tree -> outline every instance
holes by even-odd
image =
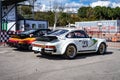
[[[58,25],[60,26],[64,26],[68,24],[68,23],[67,19],[68,15],[67,13],[61,12],[58,20]]]
[[[108,19],[108,7],[101,7],[101,13],[102,19]]]
[[[30,6],[31,4],[32,12],[32,17],[34,20],[34,5],[37,0],[28,0],[29,4]]]
[[[78,16],[82,18],[86,18],[87,11],[88,7],[83,7],[79,8],[78,12]]]
[[[32,13],[32,11],[31,7],[27,6],[21,6],[21,11],[23,15],[27,15]]]
[[[98,6],[94,8],[94,14],[98,20],[101,20],[103,15],[102,14],[102,8],[99,6]]]
[[[46,12],[36,12],[35,15],[35,20],[47,20],[49,22],[49,26],[53,26],[54,24],[54,13],[50,11]]]
[[[32,11],[31,7],[27,6],[18,6],[17,9],[18,7],[18,11],[19,17],[22,17],[30,19],[31,17]]]
[[[111,19],[109,20],[113,19],[114,13],[113,14],[113,9],[110,7],[108,7],[108,19]]]
[[[114,17],[114,19],[120,19],[120,8],[118,7],[117,7],[113,9]]]

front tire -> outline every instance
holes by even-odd
[[[69,45],[66,49],[65,54],[64,52],[64,57],[67,58],[72,59],[76,57],[77,51],[75,46],[73,45]]]
[[[103,43],[101,43],[98,49],[97,53],[101,55],[106,53],[106,45]]]

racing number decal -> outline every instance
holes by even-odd
[[[88,47],[88,41],[82,41],[82,45],[83,49],[84,47]]]

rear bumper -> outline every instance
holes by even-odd
[[[28,49],[28,50],[32,50],[32,48],[31,44],[19,44],[18,42],[17,47],[17,48]]]
[[[58,50],[54,49],[47,49],[43,48],[41,51],[41,52],[46,53],[54,53]]]
[[[7,45],[13,47],[17,47],[17,44],[19,43],[15,42],[7,42]]]
[[[47,48],[43,48],[40,50],[32,50],[36,53],[37,51],[37,53],[48,54],[56,54],[56,51],[58,50],[54,49]]]

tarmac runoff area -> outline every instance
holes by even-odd
[[[20,51],[15,48],[10,47],[2,45],[1,47],[0,45],[0,80],[120,80],[120,53],[120,49],[110,49],[110,46],[109,46],[106,54],[102,55],[98,55],[95,53],[87,54],[83,54],[77,55],[75,59],[71,60],[64,59],[60,56],[50,55],[43,56],[39,54],[34,54],[33,52],[25,51]],[[113,46],[119,45],[119,43],[114,43]],[[107,43],[110,44],[112,43]]]

